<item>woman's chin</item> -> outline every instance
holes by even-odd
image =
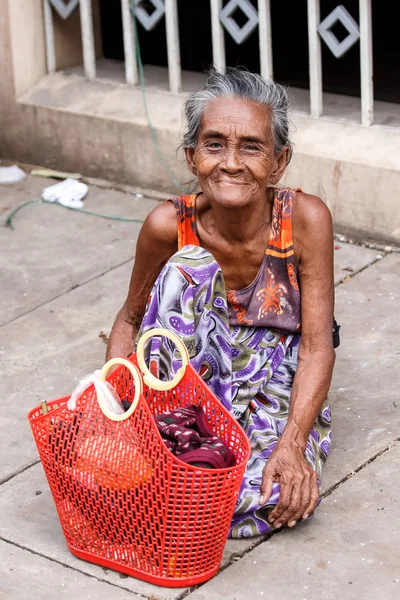
[[[243,207],[251,203],[254,196],[250,187],[245,185],[237,184],[221,184],[214,187],[213,194],[208,196],[221,206],[228,208],[236,208]]]

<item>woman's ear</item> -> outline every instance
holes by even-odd
[[[275,159],[275,163],[271,174],[269,179],[269,183],[274,184],[278,183],[282,177],[287,166],[289,161],[289,147],[285,146],[281,152],[277,155]]]
[[[189,170],[196,176],[197,176],[197,170],[194,159],[195,149],[193,148],[184,148],[186,160]]]

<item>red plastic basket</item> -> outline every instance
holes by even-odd
[[[73,412],[66,407],[69,396],[46,404],[47,414],[43,414],[42,405],[33,409],[28,417],[69,550],[79,558],[107,567],[155,584],[173,587],[197,585],[214,576],[218,571],[246,464],[250,454],[249,442],[243,430],[189,364],[181,368],[172,382],[159,382],[149,372],[139,351],[127,361],[116,359],[106,364],[102,371],[104,378],[112,363],[124,363],[107,378],[122,398],[132,401],[131,409],[116,421],[105,414],[99,404],[93,384],[80,397]],[[204,469],[183,463],[167,449],[152,416],[183,406],[198,404],[203,407],[212,430],[229,445],[237,460],[234,467],[216,470]],[[176,336],[164,331],[164,335],[174,340],[181,352],[184,363],[188,362],[187,350]],[[160,330],[154,330],[141,339],[141,352],[146,340],[153,335],[161,335]],[[144,385],[136,367],[139,362],[142,368]],[[173,389],[157,390],[159,386]]]

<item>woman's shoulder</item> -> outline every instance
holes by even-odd
[[[152,210],[147,217],[143,226],[143,230],[155,240],[161,242],[173,244],[177,239],[177,219],[175,207],[171,202],[163,202]]]
[[[329,208],[321,198],[315,195],[306,193],[302,190],[296,190],[295,201],[293,204],[293,220],[299,225],[302,230],[312,228],[325,223],[330,224],[332,223],[332,217]]]
[[[300,191],[296,195],[296,200],[293,204],[293,237],[295,252],[298,259],[310,253],[314,254],[317,248],[321,249],[333,246],[333,228],[332,217],[329,209],[322,199],[317,196]]]

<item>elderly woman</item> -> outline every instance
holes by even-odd
[[[290,527],[311,515],[318,502],[318,487],[323,466],[329,451],[331,434],[329,406],[324,406],[330,384],[335,358],[332,335],[334,296],[333,273],[333,236],[331,215],[322,200],[301,190],[278,186],[292,154],[288,118],[288,96],[282,86],[241,69],[228,69],[225,74],[212,72],[203,90],[192,94],[185,104],[187,127],[183,142],[188,168],[197,179],[201,192],[175,198],[153,209],[140,232],[128,297],[114,322],[106,358],[131,355],[137,337],[152,327],[164,327],[175,332],[186,344],[194,367],[246,431],[252,450],[236,507],[230,535],[235,538],[263,534],[286,524]],[[170,378],[177,363],[172,343],[153,339],[151,353],[152,368],[157,367],[160,378]]]

